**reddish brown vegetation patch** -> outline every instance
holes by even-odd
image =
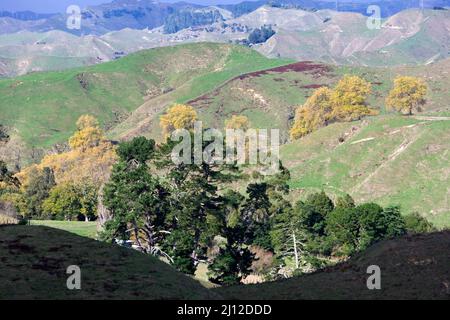
[[[272,73],[278,73],[295,72],[308,73],[320,76],[324,75],[331,71],[330,67],[326,65],[322,64],[314,63],[310,61],[303,61],[287,65],[265,70],[258,71],[250,73],[244,74],[236,78],[240,79],[240,80],[253,77],[258,77],[262,75],[266,75]]]
[[[270,69],[264,70],[243,74],[229,80],[217,88],[212,92],[203,95],[187,102],[187,104],[192,105],[199,103],[208,103],[214,96],[218,95],[220,89],[226,85],[236,80],[242,80],[255,77],[259,77],[262,75],[266,75],[270,74],[291,72],[306,73],[312,74],[316,77],[324,76],[326,74],[332,71],[330,67],[324,64],[314,63],[310,61],[303,61],[295,63]],[[274,78],[274,81],[280,82],[285,80],[281,78]],[[311,85],[310,84],[311,88],[315,88],[316,85]],[[322,85],[317,85],[317,88],[322,87]]]

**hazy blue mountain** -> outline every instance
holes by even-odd
[[[116,0],[109,3],[89,7],[82,11],[81,30],[68,30],[66,24],[68,16],[64,14],[38,14],[31,12],[0,12],[0,34],[14,33],[20,31],[46,32],[53,30],[62,30],[78,35],[88,34],[99,35],[126,28],[137,29],[154,28],[166,25],[164,29],[166,33],[173,33],[185,28],[202,25],[207,25],[229,18],[236,18],[254,11],[264,5],[268,4],[275,7],[304,9],[310,11],[315,11],[323,9],[330,9],[368,14],[367,9],[369,5],[378,5],[381,9],[382,17],[388,17],[406,9],[419,7],[423,1],[425,8],[443,7],[450,6],[450,0],[370,0],[270,0],[248,1],[232,5],[205,6],[183,2],[171,3],[157,2],[153,0]]]
[[[56,14],[47,14],[37,13],[30,11],[20,11],[16,12],[4,11],[0,11],[0,18],[5,17],[7,17],[19,20],[25,20],[23,21],[46,19],[51,17],[55,15]]]
[[[423,8],[431,9],[437,7],[446,7],[450,6],[450,0],[372,0],[317,0],[273,0],[267,2],[274,6],[285,7],[292,7],[313,10],[332,9],[340,11],[361,13],[365,15],[373,13],[367,11],[370,5],[376,5],[380,7],[382,17],[389,17],[402,11],[408,9],[421,7],[423,3]]]

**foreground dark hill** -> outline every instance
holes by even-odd
[[[230,299],[303,299],[450,299],[450,231],[440,233],[409,236],[399,239],[391,240],[379,243],[370,248],[365,252],[351,259],[347,262],[313,274],[276,282],[238,287],[220,288],[215,290],[223,296]],[[368,290],[365,283],[370,275],[365,272],[370,265],[378,265],[381,270],[381,290]]]
[[[209,291],[203,287],[196,281],[176,271],[172,267],[152,257],[144,255],[133,250],[110,245],[79,236],[63,231],[46,227],[22,226],[2,226],[0,230],[0,299],[211,299],[218,296],[214,293]],[[82,276],[81,283],[82,290],[68,290],[66,286],[67,277],[66,270],[69,265],[76,265],[80,267]]]
[[[63,231],[46,227],[26,226],[2,226],[0,232],[0,299],[243,299],[450,299],[450,231],[432,234],[408,236],[398,239],[386,241],[377,244],[347,262],[316,273],[286,280],[256,285],[225,287],[209,290],[193,279],[183,275],[164,263],[135,251],[99,242]],[[66,268],[70,265],[79,265],[82,273],[82,291],[71,291],[66,288]],[[366,282],[369,275],[366,271],[369,265],[378,265],[381,269],[381,290],[372,291],[367,289]]]

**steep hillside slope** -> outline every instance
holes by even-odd
[[[414,9],[401,12],[382,22],[381,29],[368,29],[367,24],[367,17],[354,13],[345,13],[330,11],[322,11],[305,14],[302,18],[291,26],[282,22],[277,27],[277,34],[258,47],[259,51],[268,56],[278,56],[303,60],[319,60],[327,62],[375,66],[381,66],[409,64],[421,64],[440,59],[444,59],[450,56],[450,10],[423,10]],[[276,9],[283,11],[278,14],[288,21],[298,15],[297,10],[288,10]],[[257,10],[264,10],[272,12],[277,10],[263,7]],[[266,15],[273,17],[272,13]],[[269,20],[273,22],[280,19]],[[304,21],[303,25],[299,21]]]
[[[246,37],[249,33],[241,32],[232,32],[231,27],[225,31],[219,28],[214,32],[207,32],[205,27],[194,30],[188,29],[172,34],[165,34],[162,28],[147,30],[133,29],[127,28],[117,31],[110,32],[101,36],[88,35],[78,36],[62,31],[49,31],[44,33],[23,31],[17,33],[0,35],[0,61],[4,61],[4,67],[0,69],[0,77],[11,77],[39,71],[56,71],[92,65],[110,61],[120,58],[140,50],[162,47],[194,42],[212,42],[225,43]]]
[[[368,299],[450,299],[450,257],[448,253],[450,249],[450,231],[440,233],[409,236],[399,239],[381,242],[373,246],[366,251],[354,257],[347,262],[310,275],[306,275],[286,280],[262,284],[220,288],[213,290],[228,299]],[[381,290],[368,290],[366,283],[369,276],[366,269],[372,265],[378,265],[381,270]]]
[[[282,60],[270,60],[247,48],[221,44],[206,44],[176,46],[140,52],[116,61],[85,68],[73,69],[61,72],[37,73],[14,79],[0,81],[0,103],[1,123],[14,129],[28,146],[47,147],[66,140],[75,128],[76,119],[82,114],[88,113],[96,116],[107,129],[113,127],[124,119],[145,101],[167,96],[171,102],[189,100],[210,90],[225,81],[246,71],[254,71],[280,65],[287,62]]]
[[[424,79],[430,87],[428,101],[423,111],[427,113],[450,113],[450,107],[447,102],[448,98],[448,86],[450,86],[450,74],[447,70],[450,66],[450,59],[438,63],[419,67],[377,68],[351,67],[342,67],[312,62],[300,62],[259,72],[244,74],[237,77],[210,92],[188,102],[197,109],[201,118],[211,126],[222,129],[225,120],[233,114],[243,114],[249,117],[252,126],[259,128],[280,128],[283,139],[287,141],[289,128],[294,114],[295,108],[305,102],[315,89],[321,86],[333,86],[344,74],[352,74],[360,76],[372,83],[373,94],[370,99],[370,104],[374,107],[379,109],[381,113],[385,113],[384,103],[396,75],[409,75],[418,76]]]
[[[196,281],[178,272],[170,266],[152,257],[133,250],[107,244],[52,228],[32,226],[0,226],[0,299],[186,299],[213,299],[219,296],[207,290]],[[72,265],[77,265],[81,270],[81,284],[82,290],[67,290],[66,283],[68,276],[65,271]]]
[[[295,199],[306,197],[310,192],[323,190],[338,197],[348,192],[358,202],[373,201],[382,205],[400,205],[404,215],[418,212],[438,227],[450,227],[450,152],[450,117],[438,117],[434,118],[422,117],[380,116],[357,122],[336,124],[322,129],[296,142],[283,146],[281,155],[283,162],[291,171],[291,186],[295,191]]]

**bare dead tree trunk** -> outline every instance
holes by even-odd
[[[295,259],[296,269],[299,269],[299,260],[297,248],[296,236],[294,230],[292,233],[293,241],[294,251]]]

